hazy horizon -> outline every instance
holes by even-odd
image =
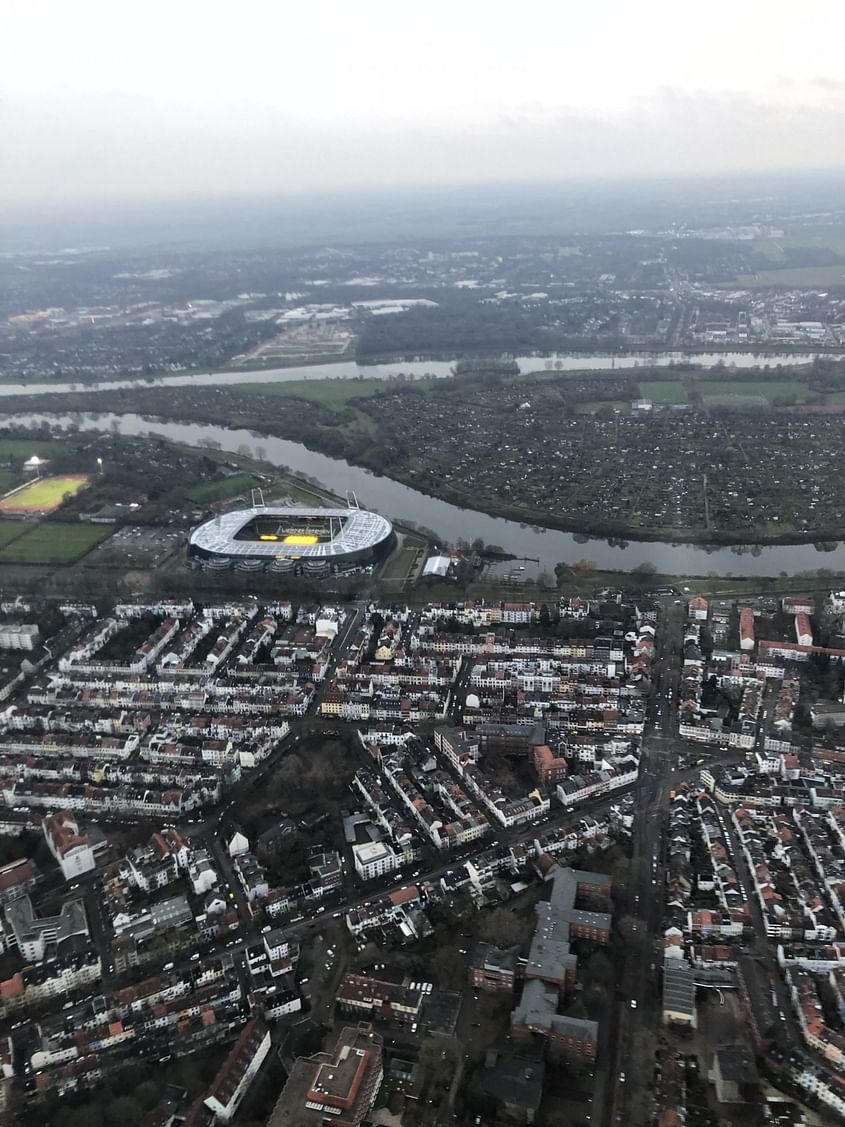
[[[116,5],[90,0],[62,7],[38,0],[5,5],[4,54],[0,80],[0,126],[5,163],[0,200],[7,215],[153,201],[377,191],[392,188],[687,177],[845,169],[845,82],[840,76],[845,12],[829,0],[808,0],[796,22],[785,3],[716,0],[705,10],[687,11],[665,0],[646,0],[635,6],[599,2],[587,10],[565,11],[531,0],[521,6],[431,3],[418,13],[376,0],[352,7],[331,2],[307,11],[255,1],[234,9],[207,3]]]

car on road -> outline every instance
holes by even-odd
[[[631,999],[630,1004],[631,1009],[637,1009],[637,1002],[635,999]]]
[[[619,1082],[621,1083],[625,1083],[626,1077],[625,1073],[624,1071],[619,1073]]]

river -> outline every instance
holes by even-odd
[[[428,376],[448,378],[456,361],[431,361],[407,361],[377,365],[360,365],[351,361],[271,369],[167,375],[163,377],[108,380],[92,383],[30,383],[0,384],[0,397],[96,392],[146,386],[191,387],[283,382],[298,380],[349,379],[389,379],[402,375],[417,378]],[[814,359],[817,353],[789,354],[756,354],[741,352],[709,353],[686,353],[679,351],[606,355],[563,353],[550,357],[516,357],[521,373],[556,369],[562,371],[624,370],[684,363],[710,367],[718,363],[749,368],[766,366],[807,364]],[[841,359],[843,354],[826,354],[832,359]]]
[[[763,576],[791,575],[824,567],[845,573],[845,544],[839,543],[831,552],[820,552],[811,545],[708,547],[699,545],[630,541],[625,548],[610,546],[605,540],[577,538],[572,534],[522,524],[459,507],[421,493],[391,479],[309,450],[296,442],[239,429],[154,420],[136,414],[64,414],[23,414],[8,417],[7,422],[24,426],[45,424],[64,428],[108,431],[116,428],[125,435],[156,434],[175,442],[196,446],[211,439],[233,454],[246,444],[254,454],[260,445],[265,460],[307,476],[341,496],[354,490],[360,504],[399,522],[408,522],[433,530],[448,543],[479,538],[514,555],[539,560],[538,568],[550,572],[562,561],[592,560],[599,569],[630,571],[642,564],[653,564],[661,573],[678,575]]]

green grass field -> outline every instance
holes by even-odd
[[[765,398],[770,405],[778,398],[793,397],[799,402],[805,402],[813,396],[807,385],[798,381],[783,380],[763,381],[752,381],[732,380],[728,381],[697,381],[696,387],[705,400],[709,397],[717,397],[728,402],[731,396],[755,397],[760,396]]]
[[[21,534],[0,547],[0,563],[24,563],[45,565],[70,564],[113,534],[113,528],[76,523],[41,522],[33,525],[21,524]],[[6,528],[5,522],[0,528]]]
[[[404,546],[392,555],[382,572],[381,579],[388,581],[401,581],[405,579],[416,557],[418,548],[414,547]]]
[[[586,368],[577,370],[537,370],[521,374],[519,378],[526,381],[546,381],[561,380],[590,377],[603,378],[618,377],[629,373],[631,369],[590,369]]]
[[[639,385],[641,398],[657,403],[682,404],[687,402],[687,396],[684,386],[678,381],[641,381]]]
[[[591,401],[577,404],[575,408],[576,414],[594,414],[603,408],[610,408],[625,414],[630,414],[631,410],[631,405],[630,401],[623,401],[614,400],[610,401]]]
[[[65,448],[67,443],[59,439],[47,440],[11,439],[0,439],[0,460],[11,458],[26,460],[34,455],[46,459],[50,459]]]
[[[265,496],[280,500],[288,499],[301,504],[312,506],[331,507],[331,502],[325,499],[322,495],[315,493],[293,481],[285,481],[274,485],[269,493],[265,488]]]
[[[782,238],[770,238],[755,240],[752,245],[755,250],[774,262],[781,261],[786,257],[786,251],[790,249],[809,247],[827,249],[845,256],[845,225],[818,225],[787,228]]]
[[[187,492],[189,499],[198,502],[208,502],[224,499],[235,496],[241,493],[248,493],[252,487],[258,485],[258,479],[249,474],[239,473],[225,479],[201,483],[190,488]]]
[[[0,519],[0,550],[20,537],[28,529],[28,525],[22,521],[16,520]]]
[[[34,481],[12,496],[0,501],[0,511],[15,512],[50,512],[60,505],[67,494],[76,494],[89,480],[85,474],[42,478]]]
[[[837,264],[765,270],[753,274],[738,276],[730,286],[739,285],[748,288],[760,288],[770,286],[814,287],[827,286],[845,286],[845,264]]]

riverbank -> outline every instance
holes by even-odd
[[[376,403],[383,385],[380,381],[317,380],[312,383],[283,383],[266,392],[257,385],[217,389],[202,395],[160,386],[104,392],[99,411],[131,412],[178,426],[200,425],[212,429],[221,417],[254,434],[290,443],[298,439],[302,448],[335,461],[341,458],[375,477],[383,477],[434,500],[532,528],[571,534],[577,541],[606,540],[610,546],[649,545],[697,546],[706,551],[730,548],[742,554],[753,554],[756,549],[805,545],[815,547],[822,556],[832,550],[845,532],[845,527],[798,528],[787,522],[788,512],[780,512],[765,527],[742,524],[717,529],[679,525],[648,526],[597,517],[597,505],[582,513],[555,511],[552,503],[541,509],[528,508],[462,485],[441,475],[418,473],[418,461],[409,464],[395,438],[393,449],[378,440],[383,428],[373,412],[362,409],[370,396]],[[49,411],[54,401],[49,397],[31,400],[15,397],[0,401],[0,410],[9,410],[11,422],[21,417],[30,401],[34,410]],[[83,413],[90,403],[85,395],[69,393],[63,400],[66,410]],[[436,389],[436,381],[416,381],[425,390]]]
[[[255,451],[258,460],[288,469],[342,497],[354,490],[360,504],[413,529],[431,530],[434,546],[478,539],[498,546],[511,557],[536,559],[538,570],[552,574],[561,561],[589,560],[597,571],[631,572],[644,567],[664,574],[701,577],[772,577],[809,574],[824,568],[834,574],[845,573],[845,545],[838,543],[832,552],[819,552],[810,544],[757,546],[746,544],[717,547],[671,543],[608,542],[518,523],[440,501],[389,478],[377,476],[342,459],[319,454],[298,443],[256,431],[208,424],[167,422],[135,414],[24,414],[7,420],[23,427],[51,427],[67,431],[123,433],[128,436],[153,434],[169,441],[208,448],[210,443],[230,453]]]
[[[226,365],[210,369],[206,366],[151,374],[134,373],[57,381],[47,380],[21,381],[0,372],[0,396],[15,395],[29,396],[67,394],[75,391],[89,394],[114,389],[161,385],[180,386],[228,386],[252,382],[270,382],[301,379],[376,379],[438,377],[450,377],[458,357],[375,361],[351,359],[329,361],[317,356],[305,359],[251,364],[248,369]],[[690,366],[697,369],[705,369],[719,365],[758,368],[775,365],[796,366],[809,364],[818,356],[843,357],[843,349],[786,350],[782,347],[767,352],[758,346],[748,350],[714,346],[706,352],[675,350],[630,350],[623,353],[594,352],[504,357],[515,361],[523,375],[545,372],[620,372],[650,367]]]
[[[781,596],[791,594],[828,593],[840,579],[840,575],[780,577],[701,577],[655,574],[645,576],[640,572],[597,570],[589,570],[578,572],[567,570],[553,588],[529,583],[517,586],[480,580],[463,584],[445,583],[420,584],[416,589],[402,591],[401,599],[412,604],[447,598],[451,601],[482,599],[486,601],[531,601],[540,604],[568,596],[594,597],[597,592],[608,589],[642,593],[671,587],[673,597],[687,599],[697,596],[712,598],[749,598],[753,596]],[[396,598],[395,594],[386,590],[387,598]]]
[[[542,511],[528,510],[495,502],[443,482],[437,493],[421,489],[416,481],[391,467],[389,478],[434,498],[457,506],[471,508],[497,518],[537,528],[564,532],[583,537],[585,544],[592,540],[600,539],[623,546],[631,542],[643,544],[668,542],[676,546],[688,544],[706,547],[745,547],[749,549],[782,546],[812,545],[821,553],[834,550],[845,530],[815,530],[779,532],[764,535],[750,530],[712,530],[681,528],[650,529],[594,519],[580,520]],[[374,472],[378,472],[375,466],[357,463]]]

